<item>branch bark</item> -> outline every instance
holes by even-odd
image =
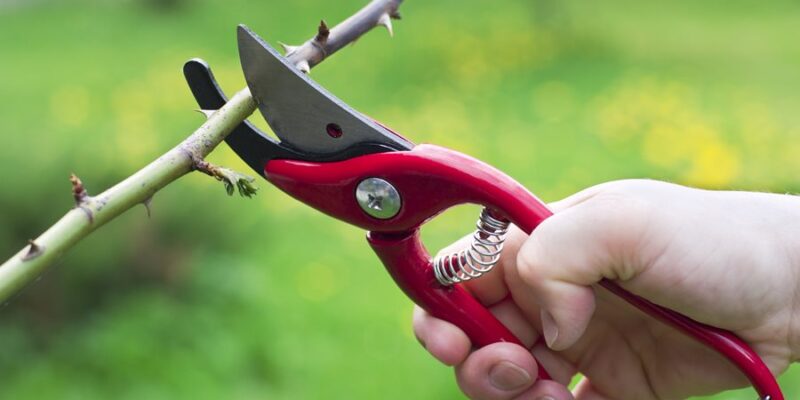
[[[35,279],[49,266],[81,240],[97,229],[138,204],[143,204],[149,211],[150,201],[155,193],[193,170],[200,170],[224,182],[234,179],[233,184],[243,184],[241,175],[232,171],[211,165],[204,161],[205,157],[218,146],[235,127],[255,111],[256,106],[248,87],[236,93],[221,109],[210,114],[209,118],[184,141],[123,181],[96,196],[89,196],[80,180],[73,175],[71,179],[76,206],[42,234],[0,266],[0,304],[4,302]],[[297,47],[284,46],[290,61],[305,73],[345,45],[352,42],[376,26],[386,26],[392,33],[390,17],[400,18],[397,10],[402,0],[373,0],[361,10],[329,31],[323,22],[314,38]],[[251,188],[239,186],[239,190],[247,192]]]

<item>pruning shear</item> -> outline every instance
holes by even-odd
[[[498,260],[507,228],[511,222],[529,234],[552,213],[543,202],[509,176],[478,160],[450,149],[428,144],[416,145],[396,132],[356,111],[308,77],[245,26],[238,26],[238,45],[245,78],[258,107],[279,140],[271,138],[244,120],[226,139],[227,143],[253,170],[290,196],[330,216],[368,231],[367,240],[399,287],[417,304],[433,315],[459,326],[478,348],[497,342],[521,343],[519,339],[459,284],[487,273]],[[681,331],[722,354],[746,375],[763,400],[784,400],[780,389],[769,369],[750,347],[732,333],[703,324],[628,292],[613,282],[604,279],[601,285],[642,311]],[[420,240],[420,228],[436,215],[453,206],[465,203],[483,205],[470,248],[460,252],[432,259]],[[227,100],[206,63],[194,58],[184,65],[184,75],[201,109],[214,110],[223,106]],[[540,379],[549,379],[547,372],[539,368]]]

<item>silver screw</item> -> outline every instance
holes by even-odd
[[[356,199],[362,210],[371,216],[380,219],[388,219],[393,217],[399,212],[402,203],[399,193],[396,188],[387,181],[379,178],[368,178],[361,181],[356,188]]]

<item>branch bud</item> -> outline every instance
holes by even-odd
[[[318,28],[318,32],[314,39],[316,41],[321,44],[324,44],[327,40],[330,34],[330,31],[327,25],[324,20],[320,20],[320,24]]]
[[[81,180],[80,180],[74,173],[70,175],[70,180],[72,187],[72,191],[73,197],[77,206],[79,206],[86,201],[89,196]]]

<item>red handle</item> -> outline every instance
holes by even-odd
[[[429,219],[452,206],[464,203],[480,204],[497,211],[529,234],[545,219],[552,215],[545,205],[521,185],[500,171],[480,161],[457,152],[431,145],[419,145],[413,151],[378,153],[326,164],[288,160],[271,160],[265,167],[265,177],[283,191],[329,215],[370,231],[370,243],[400,287],[415,301],[434,315],[449,321],[464,329],[477,346],[501,341],[520,342],[473,298],[460,288],[444,288],[436,283],[428,255],[418,238],[418,228]],[[601,285],[643,311],[715,349],[741,369],[762,397],[783,400],[780,389],[770,371],[755,352],[733,334],[703,324],[630,293],[610,281],[602,281]],[[399,212],[392,218],[383,220],[370,217],[359,208],[354,196],[358,182],[371,177],[381,178],[391,183],[400,193],[402,204]]]

